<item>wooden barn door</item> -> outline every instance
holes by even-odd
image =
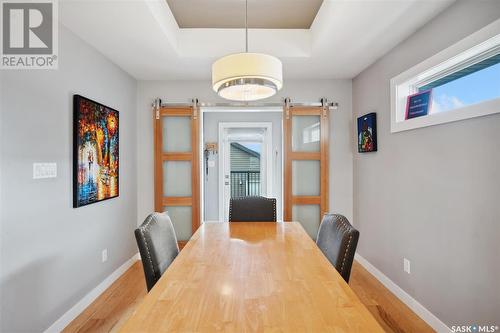
[[[154,169],[155,187],[155,211],[160,212],[167,211],[170,216],[176,232],[177,238],[181,244],[189,239],[198,228],[200,224],[200,186],[199,163],[199,111],[197,107],[160,107],[154,107],[154,133],[155,165]]]
[[[329,173],[328,159],[329,123],[329,113],[328,107],[315,107],[291,106],[285,105],[283,118],[284,124],[284,221],[299,221],[306,231],[315,240],[323,214],[328,213]]]

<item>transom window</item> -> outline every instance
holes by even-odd
[[[396,132],[486,115],[500,112],[500,26],[488,27],[483,29],[392,79],[391,84],[391,132]],[[484,40],[478,44],[476,40]]]

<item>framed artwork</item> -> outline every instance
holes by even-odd
[[[73,95],[73,102],[73,208],[80,207],[119,196],[119,112],[111,108],[79,95]]]
[[[358,152],[361,153],[369,152],[373,152],[377,151],[377,136],[376,117],[376,113],[370,113],[357,118],[358,140]]]

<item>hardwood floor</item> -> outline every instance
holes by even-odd
[[[130,315],[146,294],[146,286],[143,272],[141,262],[138,261],[118,279],[83,312],[65,328],[63,332],[116,332],[117,330]]]
[[[349,284],[361,301],[368,309],[386,332],[435,332],[432,328],[395,296],[361,265],[354,261]]]
[[[67,326],[63,332],[116,332],[130,315],[146,294],[146,287],[141,264],[139,260],[116,281],[81,314]],[[416,315],[358,263],[354,262],[350,280],[350,286],[386,332],[435,332],[425,322]]]

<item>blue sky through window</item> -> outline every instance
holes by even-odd
[[[500,63],[496,64],[473,73],[433,88],[432,95],[433,102],[432,106],[431,113],[435,113],[442,112],[485,101],[500,98]]]
[[[239,143],[247,148],[259,153],[261,153],[261,143],[245,142],[239,142]]]

